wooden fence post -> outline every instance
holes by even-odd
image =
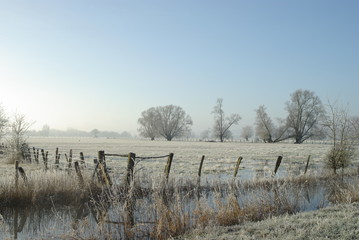
[[[238,170],[241,162],[243,158],[240,156],[237,161],[236,166],[234,172],[234,178],[237,176]]]
[[[74,163],[76,173],[79,181],[79,185],[81,188],[84,187],[84,180],[82,175],[81,172],[79,165],[79,164],[76,160]]]
[[[28,160],[31,164],[32,160],[31,157],[31,153],[30,148],[26,149],[28,150],[27,155],[27,162]]]
[[[41,149],[41,153],[42,155],[45,168],[45,170],[48,170],[48,163],[47,165],[48,159],[48,152],[47,150],[45,155],[44,149]]]
[[[72,162],[72,149],[70,149],[68,161],[68,168],[71,168]],[[76,170],[76,167],[75,168]]]
[[[58,161],[57,163],[58,157],[58,147],[56,148],[55,157],[55,164],[58,165]]]
[[[275,167],[274,174],[275,176],[278,170],[282,160],[282,156],[278,156]]]
[[[198,174],[199,179],[201,176],[202,168],[205,157],[205,155],[202,155],[202,157],[200,163]]]
[[[85,160],[83,152],[80,152],[80,156],[81,164],[85,164]]]
[[[15,188],[17,192],[18,190],[18,183],[19,173],[18,169],[19,165],[19,161],[17,159],[15,162]]]
[[[134,163],[135,165],[136,154],[131,152],[128,155],[127,167],[126,182],[126,186],[129,187],[131,182],[133,179]]]
[[[39,164],[39,149],[35,149],[35,147],[33,147],[33,152],[34,158],[37,164]]]
[[[27,187],[28,185],[28,180],[25,172],[23,168],[22,167],[18,167],[18,171],[23,179],[24,182]]]
[[[306,174],[309,164],[309,163],[311,156],[312,155],[309,155],[307,161],[305,168],[304,174]]]
[[[174,154],[172,153],[170,153],[168,157],[167,163],[165,168],[165,172],[166,180],[168,180],[170,172],[172,162]]]
[[[108,173],[105,160],[105,152],[103,151],[99,151],[98,154],[98,160],[97,164],[95,168],[94,174],[97,173],[98,178],[102,183],[108,185],[106,186],[111,186],[112,184],[111,180]],[[94,175],[93,176],[94,178]]]

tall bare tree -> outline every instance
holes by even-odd
[[[213,109],[212,114],[214,114],[214,121],[215,119],[213,130],[214,137],[219,138],[222,143],[225,139],[229,139],[232,135],[230,129],[233,125],[237,125],[241,119],[240,115],[238,114],[232,114],[228,117],[226,117],[223,108],[223,100],[222,98],[218,98],[216,104]]]
[[[141,125],[139,129],[140,135],[144,137],[150,137],[153,141],[155,137],[161,136],[165,138],[169,141],[176,137],[181,137],[187,134],[191,131],[190,127],[193,123],[191,118],[181,107],[172,105],[168,105],[166,106],[160,106],[155,108],[151,108],[141,113],[141,118],[138,119],[138,123]]]
[[[279,142],[284,140],[288,138],[288,128],[283,120],[278,119],[278,124],[277,126],[274,124],[269,116],[266,111],[266,107],[264,105],[260,105],[258,109],[255,110],[257,115],[255,124],[256,126],[256,133],[257,137],[261,139],[265,142],[270,143]]]
[[[254,110],[256,111],[256,120],[255,124],[256,126],[255,130],[256,132],[256,136],[261,139],[265,142],[269,142],[269,143],[273,142],[272,136],[273,134],[274,128],[275,128],[273,123],[266,111],[266,107],[264,105],[260,105],[258,109]]]
[[[156,108],[153,107],[146,110],[141,113],[141,117],[138,120],[139,125],[140,123],[140,127],[138,130],[140,134],[140,136],[147,138],[149,138],[152,140],[159,136],[156,125],[157,121],[157,115]]]
[[[286,103],[286,109],[288,113],[287,121],[287,125],[290,131],[291,137],[295,139],[295,143],[302,143],[309,138],[317,136],[321,134],[321,130],[319,122],[324,116],[325,110],[323,105],[321,101],[318,96],[316,96],[314,92],[307,90],[297,90],[291,94],[291,100]]]
[[[14,150],[18,153],[20,153],[25,143],[26,145],[26,139],[25,135],[29,128],[31,127],[32,123],[28,122],[26,119],[25,115],[19,114],[15,114],[14,117],[13,121],[11,123],[11,135],[10,144]]]
[[[172,105],[165,106],[156,108],[156,126],[158,133],[169,141],[171,141],[175,137],[180,137],[191,131],[190,125],[194,124],[190,116],[186,114],[186,113],[181,107]]]

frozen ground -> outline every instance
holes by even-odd
[[[240,178],[251,179],[263,175],[268,175],[273,171],[276,159],[280,155],[284,157],[280,168],[279,175],[295,174],[299,174],[303,172],[308,155],[311,155],[310,167],[309,171],[319,171],[322,167],[323,159],[330,146],[329,144],[308,143],[304,144],[280,143],[273,144],[228,142],[224,143],[216,142],[155,141],[132,139],[77,138],[29,138],[30,147],[42,148],[49,151],[49,160],[53,162],[56,146],[61,154],[60,162],[65,163],[64,153],[69,154],[69,150],[72,149],[75,160],[79,158],[79,152],[84,152],[87,164],[92,164],[94,158],[96,158],[98,150],[103,150],[107,153],[126,154],[133,152],[138,156],[142,157],[166,155],[171,152],[175,154],[171,170],[171,176],[196,176],[197,174],[201,156],[205,154],[205,159],[202,172],[203,176],[209,176],[228,177],[233,175],[234,168],[238,157],[242,156],[243,158],[238,176]],[[145,160],[138,163],[136,167],[138,173],[145,172],[148,174],[162,174],[167,160],[166,158],[158,159]],[[126,166],[126,158],[111,157],[107,157],[108,166],[118,172],[123,172]]]
[[[212,240],[233,240],[237,239],[248,240],[273,239],[301,240],[312,239],[359,239],[358,219],[359,213],[359,203],[353,203],[355,204],[339,205],[330,207],[315,211],[275,217],[258,222],[248,222],[240,225],[228,227],[213,227],[201,230],[197,229],[192,233],[177,239],[199,240],[201,239]]]

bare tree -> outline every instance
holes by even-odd
[[[10,144],[14,151],[21,154],[22,148],[26,143],[26,140],[25,135],[29,128],[31,127],[32,123],[29,123],[26,119],[25,115],[19,114],[14,114],[14,119],[11,123],[11,135]]]
[[[8,119],[5,114],[5,112],[2,106],[0,104],[0,139],[4,136],[8,125]]]
[[[43,126],[41,131],[41,135],[44,136],[48,137],[50,134],[50,126],[46,124],[44,125]]]
[[[140,123],[140,127],[138,130],[140,134],[140,136],[147,138],[148,137],[152,140],[159,136],[156,125],[157,117],[157,113],[156,108],[152,107],[147,110],[142,112],[141,115],[141,116],[138,120],[139,125]]]
[[[323,122],[323,126],[327,129],[326,134],[332,141],[333,146],[329,151],[326,156],[326,164],[329,168],[333,169],[334,173],[340,168],[344,169],[344,167],[348,166],[350,162],[354,156],[355,152],[354,145],[357,140],[358,142],[356,127],[357,129],[357,122],[354,118],[349,116],[349,112],[347,108],[339,107],[337,102],[332,103],[330,101],[327,105],[327,113]]]
[[[246,126],[242,128],[241,137],[242,137],[247,141],[249,141],[249,138],[253,137],[254,133],[253,128],[250,126]]]
[[[142,117],[138,119],[138,123],[141,125],[139,129],[140,135],[144,137],[150,137],[152,141],[156,137],[161,136],[165,138],[169,141],[176,137],[180,137],[186,135],[191,131],[190,127],[193,123],[191,117],[185,113],[185,112],[181,107],[172,105],[168,105],[149,109],[141,113]]]
[[[291,94],[291,101],[286,103],[286,109],[288,113],[287,121],[287,125],[290,131],[291,137],[295,139],[295,143],[302,143],[309,138],[317,136],[321,134],[321,131],[319,123],[320,119],[323,118],[325,112],[324,107],[319,98],[312,92],[308,90],[297,90]]]
[[[288,138],[288,128],[284,122],[283,120],[278,119],[278,127],[274,124],[269,116],[266,111],[266,107],[264,105],[260,105],[258,109],[255,110],[257,114],[256,119],[256,133],[257,137],[263,140],[264,142],[269,143],[279,142],[284,140]]]
[[[272,137],[273,132],[275,127],[271,119],[267,113],[264,105],[260,105],[258,109],[255,110],[257,115],[256,116],[256,124],[255,122],[256,128],[256,136],[266,142],[272,143],[273,142]]]
[[[213,130],[214,137],[219,138],[222,143],[225,139],[229,139],[232,135],[231,131],[229,130],[233,125],[237,125],[241,119],[241,117],[237,114],[232,114],[228,117],[225,117],[225,114],[223,108],[223,99],[218,97],[217,102],[217,103],[214,107],[212,114],[214,114],[214,121],[215,119]]]
[[[208,140],[210,137],[211,130],[209,129],[205,129],[207,130],[202,131],[200,135],[200,138],[203,140]]]
[[[353,127],[353,130],[354,138],[358,140],[359,142],[359,118],[358,116],[354,116],[350,118],[351,122],[351,123]]]
[[[90,134],[95,138],[98,138],[99,133],[100,133],[98,129],[95,129],[91,130]]]
[[[168,105],[166,106],[156,108],[156,123],[155,125],[157,129],[159,135],[163,136],[165,138],[170,141],[175,137],[180,137],[191,131],[190,125],[194,124],[190,116],[186,114],[186,113],[181,107],[172,105]]]

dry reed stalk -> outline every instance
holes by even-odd
[[[173,210],[168,207],[161,197],[157,196],[155,199],[155,205],[157,218],[154,225],[153,230],[150,234],[152,238],[159,239],[167,239],[171,237],[177,236],[185,233],[185,231],[189,229],[190,225],[190,214],[185,212],[178,203]]]
[[[244,212],[239,205],[239,204],[236,197],[232,194],[227,197],[225,205],[218,197],[216,200],[217,207],[218,211],[215,216],[216,222],[218,225],[223,226],[227,226],[239,224],[243,218],[244,214]]]

